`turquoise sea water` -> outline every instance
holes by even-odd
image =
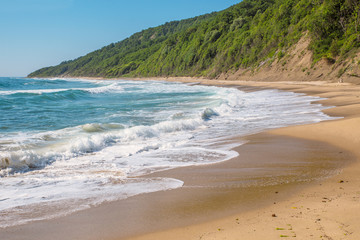
[[[183,183],[176,179],[154,178],[142,178],[136,177],[156,171],[183,166],[206,164],[227,160],[237,155],[232,149],[237,144],[227,140],[236,136],[243,136],[272,128],[291,125],[316,122],[331,119],[320,111],[325,108],[317,104],[310,104],[318,98],[274,90],[266,90],[245,93],[234,88],[225,88],[153,81],[117,81],[70,79],[46,79],[0,78],[0,228],[63,215],[104,202],[125,198],[138,194],[181,187]]]

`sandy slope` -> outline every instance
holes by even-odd
[[[174,190],[136,196],[123,201],[112,202],[61,218],[37,222],[0,231],[0,239],[83,239],[107,239],[165,239],[234,239],[255,240],[292,238],[301,239],[360,239],[360,160],[360,96],[360,86],[355,85],[320,82],[266,82],[201,80],[190,78],[166,79],[167,80],[217,85],[240,86],[247,90],[266,88],[275,88],[329,98],[320,102],[325,105],[338,106],[325,112],[333,116],[342,116],[346,118],[315,124],[284,128],[248,137],[251,143],[243,145],[236,149],[243,159],[248,159],[248,166],[255,163],[264,164],[264,158],[279,163],[291,161],[300,162],[309,159],[326,162],[331,158],[343,162],[353,161],[334,177],[325,180],[288,187],[275,186],[243,194],[243,189],[231,185],[238,177],[239,164],[235,159],[219,164],[205,167],[177,169],[157,174],[184,180],[186,187]],[[200,184],[210,185],[210,188],[193,188]],[[211,187],[220,184],[231,186],[224,188]],[[242,199],[248,194],[248,198]],[[139,236],[127,238],[135,235]]]
[[[203,80],[202,84],[242,85],[269,88],[275,88],[329,98],[320,102],[325,105],[337,106],[336,108],[325,110],[329,114],[335,116],[345,116],[343,119],[315,124],[284,128],[270,131],[273,136],[287,136],[325,142],[353,153],[357,160],[343,169],[339,175],[307,187],[289,198],[281,200],[273,204],[258,209],[205,223],[146,235],[134,239],[260,239],[284,239],[288,238],[305,239],[360,239],[360,162],[360,87],[355,85],[337,84],[330,84],[323,82],[306,83],[286,82],[279,83],[228,81],[207,81]],[[180,79],[184,81],[191,81],[191,79]],[[344,152],[340,151],[340,155]]]
[[[143,235],[133,239],[234,239],[255,240],[292,238],[301,239],[360,239],[360,160],[360,85],[350,85],[360,83],[360,52],[354,53],[346,59],[333,64],[325,58],[313,65],[312,54],[308,49],[309,39],[305,36],[287,52],[286,56],[280,59],[269,59],[256,69],[239,70],[222,74],[217,80],[210,80],[186,77],[180,78],[156,78],[156,80],[177,81],[213,85],[242,86],[249,90],[264,88],[274,88],[328,98],[319,102],[323,104],[337,107],[324,111],[330,115],[344,118],[339,120],[310,125],[284,128],[249,137],[254,145],[245,144],[237,150],[248,157],[261,162],[261,157],[268,157],[277,151],[287,152],[282,156],[272,156],[275,160],[278,158],[302,161],[305,155],[322,158],[338,158],[340,162],[351,158],[358,159],[347,166],[337,175],[320,183],[316,182],[296,190],[287,189],[274,196],[268,193],[265,200],[255,208],[223,210],[226,214],[199,221],[204,223],[198,224],[189,217],[183,221],[179,219],[175,220],[170,216],[175,210],[181,212],[182,206],[194,201],[191,190],[187,197],[185,189],[147,195],[146,197],[136,197],[124,203],[115,203],[62,219],[36,224],[19,229],[7,230],[8,236],[21,236],[27,233],[44,233],[40,235],[32,235],[33,239],[61,239],[65,236],[72,239],[98,239],[124,239],[124,231],[135,227],[130,235],[154,231],[155,233]],[[208,173],[222,174],[219,169],[207,168],[200,171],[178,171],[163,174],[176,177],[188,181],[195,178],[188,172],[193,172],[197,179],[207,183],[213,178]],[[158,213],[145,205],[150,205],[156,209],[159,205],[155,202],[165,198],[176,205]],[[233,193],[220,200],[208,200],[209,206],[221,206],[224,199],[232,199],[237,194]],[[308,146],[320,141],[329,145],[319,147],[320,153]],[[225,170],[224,174],[228,174],[232,162],[230,160],[226,169],[227,164],[221,165]],[[283,150],[287,142],[295,145],[294,149]],[[125,207],[139,207],[134,218],[134,212]],[[78,228],[72,227],[70,223],[82,224]],[[149,219],[140,219],[150,211]],[[171,229],[161,231],[152,225],[161,225],[160,229]],[[208,193],[199,193],[201,198]],[[128,215],[127,221],[120,220]],[[354,156],[346,155],[350,151]],[[195,212],[189,216],[198,216]],[[202,209],[202,216],[206,210]],[[251,148],[255,146],[256,152]],[[166,221],[161,222],[165,217]]]

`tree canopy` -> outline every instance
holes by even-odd
[[[345,56],[360,47],[360,2],[356,0],[245,0],[225,10],[180,21],[175,21],[139,32],[122,41],[111,44],[77,59],[63,62],[56,66],[43,68],[32,73],[28,77],[70,76],[107,77],[195,76],[215,77],[221,73],[240,68],[254,67],[269,59],[281,58],[288,48],[297,42],[307,32],[311,39],[310,49],[313,53],[313,62],[325,57],[334,60]]]

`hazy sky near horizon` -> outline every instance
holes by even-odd
[[[241,0],[183,0],[179,1],[167,0],[137,0],[133,1],[125,0],[0,0],[0,77],[7,76],[25,76],[33,71],[46,66],[56,65],[63,61],[76,58],[114,42],[120,41],[136,32],[171,21],[184,19],[215,11],[219,11],[239,2]]]

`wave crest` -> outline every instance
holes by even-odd
[[[104,86],[97,87],[91,88],[74,88],[54,89],[40,89],[20,90],[16,90],[0,91],[0,95],[4,95],[23,94],[29,94],[40,95],[50,93],[57,93],[69,91],[82,91],[87,92],[93,94],[97,94],[111,92],[122,92],[123,88],[116,83],[112,83],[112,84]]]
[[[81,90],[86,91],[90,93],[95,94],[111,92],[123,92],[123,88],[116,83],[112,83],[112,84],[104,86],[92,88],[82,89],[78,89],[76,90]]]
[[[130,146],[139,144],[145,144],[142,151],[146,151],[155,150],[169,143],[165,140],[168,138],[173,138],[175,132],[186,132],[194,130],[203,124],[201,119],[185,119],[184,120],[168,121],[161,122],[153,125],[147,126],[142,125],[126,128],[122,125],[113,123],[109,124],[100,124],[98,123],[82,125],[75,128],[67,129],[46,133],[47,138],[51,139],[48,144],[38,149],[31,150],[5,151],[0,154],[0,168],[11,168],[15,171],[33,168],[43,167],[57,160],[66,160],[72,158],[95,153],[118,143]],[[125,156],[133,155],[133,150],[131,147],[125,150],[118,155]],[[149,147],[152,143],[146,141],[153,141],[158,142],[157,148]],[[0,171],[0,176],[8,175],[10,171]],[[43,134],[38,137],[43,137]]]
[[[94,123],[90,124],[86,124],[81,126],[82,130],[89,133],[100,132],[102,132],[113,129],[123,129],[124,127],[124,126],[120,124],[113,123],[105,124]]]
[[[206,108],[203,112],[201,116],[203,120],[210,120],[211,118],[211,117],[215,116],[219,116],[219,114],[217,112],[210,108]]]

